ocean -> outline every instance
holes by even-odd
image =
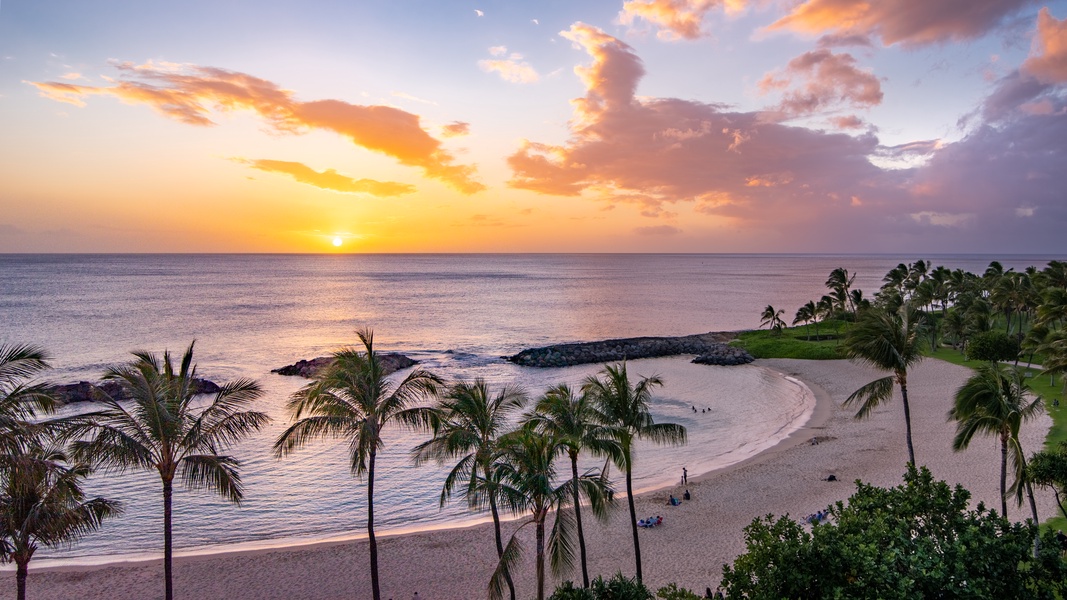
[[[535,396],[557,382],[578,383],[601,368],[597,364],[561,369],[521,368],[500,358],[528,347],[632,336],[667,336],[757,328],[765,305],[785,309],[787,321],[801,304],[827,293],[823,283],[831,270],[841,266],[858,275],[854,285],[871,295],[892,266],[920,259],[981,273],[992,259],[1008,268],[1043,267],[1052,256],[604,255],[0,255],[0,343],[31,342],[51,352],[54,368],[44,377],[51,382],[97,381],[107,367],[127,362],[135,349],[181,354],[193,339],[199,375],[220,382],[246,376],[258,380],[267,392],[255,407],[271,415],[275,422],[231,451],[241,459],[246,498],[238,508],[205,491],[177,490],[175,497],[175,545],[189,553],[362,535],[365,527],[365,486],[349,473],[344,443],[317,443],[281,461],[270,454],[270,445],[288,422],[283,403],[307,381],[269,373],[275,368],[358,342],[354,332],[363,326],[374,330],[376,350],[402,352],[448,380],[484,378],[493,385],[518,384]],[[683,447],[640,446],[635,467],[635,487],[646,490],[677,484],[684,466],[691,477],[747,458],[802,427],[814,403],[800,384],[760,367],[713,367],[693,365],[682,359],[648,359],[629,363],[631,375],[661,375],[667,384],[656,393],[652,411],[658,420],[679,422],[689,429],[689,443]],[[427,434],[396,429],[388,431],[376,481],[376,527],[382,533],[439,528],[481,520],[458,500],[439,508],[440,486],[449,465],[412,467],[408,454]],[[127,512],[69,549],[39,551],[39,557],[87,561],[159,555],[162,543],[161,485],[155,473],[96,474],[86,485],[87,492],[123,501]]]

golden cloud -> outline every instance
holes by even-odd
[[[356,180],[338,173],[333,169],[329,169],[319,172],[299,162],[284,161],[263,159],[233,159],[237,162],[243,163],[262,171],[286,174],[299,182],[323,189],[346,193],[356,193],[367,194],[380,197],[392,197],[415,192],[415,186],[394,182],[384,182],[368,179],[362,179]]]
[[[212,113],[245,110],[255,113],[277,131],[295,134],[317,129],[331,131],[349,139],[355,145],[393,157],[401,164],[421,168],[426,176],[440,180],[464,193],[475,193],[486,188],[474,179],[475,166],[455,164],[453,156],[441,147],[441,143],[422,128],[419,116],[396,108],[378,105],[364,106],[337,100],[297,101],[292,92],[281,88],[272,82],[246,74],[217,68],[192,65],[154,64],[136,65],[125,63],[117,66],[128,78],[112,86],[99,87],[53,82],[30,82],[47,98],[84,107],[84,98],[91,95],[109,95],[129,104],[145,104],[167,117],[190,125],[207,126],[215,125],[211,118]]]

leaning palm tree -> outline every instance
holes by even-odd
[[[176,477],[190,488],[209,489],[237,505],[242,501],[244,491],[239,472],[240,460],[221,453],[270,421],[265,413],[244,409],[263,394],[260,386],[254,380],[240,379],[223,384],[211,400],[203,404],[197,399],[196,368],[192,363],[195,340],[185,352],[177,371],[168,351],[164,353],[162,361],[154,354],[143,351],[134,352],[135,360],[124,366],[109,369],[104,376],[105,380],[119,383],[127,400],[121,401],[102,393],[100,399],[105,408],[73,423],[68,429],[68,435],[75,439],[71,446],[75,459],[119,471],[135,468],[156,471],[161,477],[163,497],[165,599],[173,599],[172,555],[173,551],[172,506],[173,483]]]
[[[33,378],[50,367],[48,353],[40,347],[28,344],[0,345],[0,453],[13,454],[21,451],[39,427],[32,425],[38,416],[53,413],[55,402],[49,395],[47,386],[42,383],[29,383]]]
[[[68,546],[84,535],[96,530],[105,518],[121,514],[121,506],[118,502],[98,497],[87,500],[81,486],[82,481],[91,473],[86,463],[64,464],[67,458],[61,451],[36,448],[27,453],[0,456],[0,562],[14,562],[16,566],[17,599],[25,600],[28,565],[39,546],[56,547]]]
[[[895,383],[899,385],[903,404],[906,429],[906,440],[909,462],[914,465],[915,461],[911,429],[911,418],[907,384],[908,369],[922,360],[925,341],[925,315],[907,303],[895,311],[873,307],[862,312],[857,322],[848,333],[844,342],[845,354],[848,358],[861,362],[883,371],[890,371],[892,375],[868,383],[851,394],[844,402],[845,407],[859,401],[860,406],[856,419],[868,418],[875,408],[892,398]]]
[[[312,382],[294,394],[287,404],[293,423],[279,436],[274,445],[275,456],[284,457],[313,440],[329,438],[343,439],[348,442],[351,472],[358,478],[367,477],[367,525],[373,599],[380,600],[377,546],[374,529],[374,478],[377,453],[384,445],[382,434],[384,428],[394,422],[416,427],[429,427],[433,413],[432,408],[413,406],[419,399],[436,394],[439,380],[427,371],[415,369],[398,384],[387,381],[385,367],[373,347],[373,334],[369,329],[357,332],[364,349],[344,348],[334,353],[333,362],[316,376]]]
[[[1007,516],[1007,500],[1008,490],[1006,484],[1008,457],[1012,457],[1016,479],[1014,488],[1019,490],[1021,499],[1022,485],[1030,485],[1026,476],[1026,460],[1018,438],[1021,424],[1037,415],[1043,408],[1040,398],[1028,399],[1026,387],[1019,370],[1013,367],[987,364],[980,367],[957,391],[953,408],[949,412],[948,417],[958,423],[952,449],[958,451],[967,448],[975,435],[984,433],[999,436],[1001,445],[1000,486],[1002,515]],[[1034,519],[1037,524],[1036,504],[1030,493]]]
[[[599,376],[590,376],[583,385],[583,392],[589,393],[608,424],[616,430],[616,438],[622,448],[616,463],[625,473],[626,489],[632,530],[637,578],[642,581],[641,561],[636,512],[633,497],[632,475],[635,440],[645,439],[662,444],[684,444],[686,440],[686,430],[684,426],[671,423],[656,423],[649,410],[652,388],[664,384],[658,376],[644,377],[635,385],[630,384],[625,363],[615,365],[606,365]]]
[[[446,477],[439,501],[443,507],[459,485],[472,508],[479,508],[488,503],[493,521],[498,561],[504,552],[498,504],[499,489],[499,474],[493,472],[499,437],[508,431],[511,420],[529,399],[524,390],[506,385],[494,394],[486,382],[480,378],[472,382],[460,382],[450,386],[434,407],[433,437],[415,448],[413,452],[416,465],[432,460],[442,463],[448,459],[460,458]],[[509,574],[504,574],[511,600],[515,599],[514,585]]]
[[[767,305],[761,314],[761,327],[766,326],[773,331],[776,336],[780,336],[786,324],[782,318],[785,311],[781,309],[776,310],[772,305]]]
[[[621,460],[621,447],[617,439],[617,433],[612,427],[605,425],[605,416],[600,413],[588,393],[575,394],[568,385],[562,384],[549,389],[538,401],[533,412],[525,418],[526,425],[540,433],[554,437],[564,449],[570,461],[571,479],[568,483],[571,487],[584,589],[589,587],[586,546],[580,507],[580,487],[583,480],[578,471],[578,457],[580,452],[587,451],[596,456],[604,456],[613,461]],[[598,518],[605,518],[614,500],[609,488],[607,497],[596,496],[589,498],[591,507]],[[585,477],[596,476],[596,471],[586,471]],[[600,472],[606,478],[607,464]]]
[[[526,428],[521,428],[501,438],[499,451],[494,458],[494,471],[500,475],[500,497],[511,512],[529,515],[513,533],[490,580],[489,597],[493,600],[499,600],[502,596],[504,580],[520,559],[522,550],[518,535],[526,527],[531,525],[535,528],[537,600],[545,600],[545,560],[547,552],[553,573],[561,573],[573,563],[574,551],[570,541],[570,530],[572,526],[572,513],[563,509],[570,495],[570,481],[557,485],[555,462],[562,449],[555,438]],[[554,511],[556,517],[547,538],[545,528],[549,514]],[[602,483],[595,478],[589,478],[583,482],[584,487],[594,488]]]

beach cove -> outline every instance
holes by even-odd
[[[876,411],[868,421],[856,421],[840,404],[853,390],[878,376],[876,371],[844,361],[757,360],[755,364],[804,382],[818,401],[805,425],[773,447],[732,466],[697,476],[690,470],[691,500],[678,507],[666,506],[668,494],[680,495],[684,488],[672,486],[637,495],[638,515],[663,515],[664,525],[641,533],[645,581],[653,589],[671,582],[697,590],[717,586],[722,566],[744,550],[742,529],[757,516],[789,514],[798,518],[852,495],[856,478],[881,486],[899,485],[906,459],[900,399]],[[206,599],[370,598],[366,541],[355,540],[249,551],[176,558],[175,587],[178,596]],[[383,598],[408,598],[418,590],[420,598],[438,600],[482,597],[495,562],[490,525],[480,525],[379,538]],[[998,449],[993,439],[980,439],[965,452],[955,454],[950,447],[955,426],[945,419],[954,391],[970,373],[968,369],[928,358],[909,377],[912,400],[914,437],[918,463],[928,465],[936,478],[963,485],[973,493],[972,501],[996,506]],[[31,568],[34,598],[139,599],[159,594],[159,560],[96,566]],[[617,511],[609,522],[587,528],[591,573],[609,575],[617,571],[632,575],[633,564],[626,510]],[[1051,420],[1042,417],[1024,426],[1021,441],[1027,451],[1041,447]],[[532,552],[528,552],[515,580],[521,596],[533,589]],[[1056,510],[1050,493],[1038,491],[1038,509],[1043,518]],[[1026,511],[1009,507],[1010,518],[1024,518]],[[12,590],[0,587],[0,598],[10,597]],[[838,481],[825,481],[832,473]]]

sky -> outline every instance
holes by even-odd
[[[0,252],[714,252],[747,253],[1067,253],[1067,0],[602,0],[518,2],[514,0],[200,1],[0,0]]]

